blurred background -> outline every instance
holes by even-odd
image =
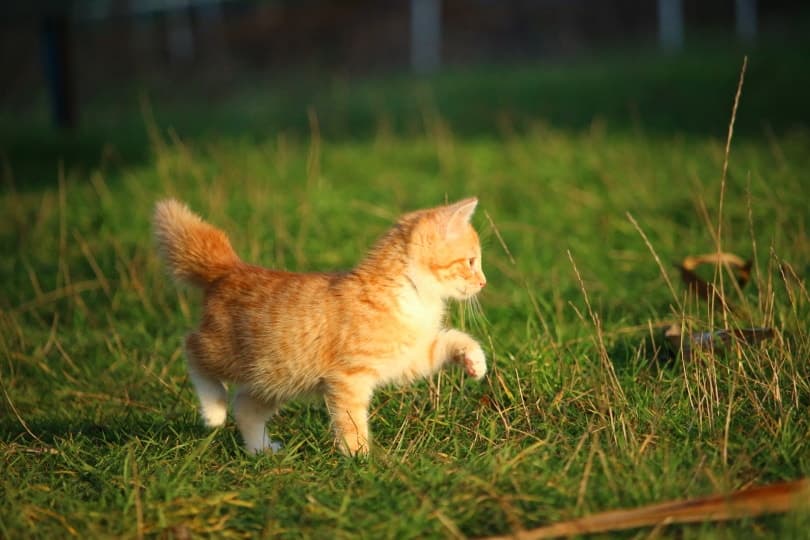
[[[0,151],[5,162],[24,184],[52,177],[57,163],[89,169],[105,158],[127,163],[143,159],[149,149],[147,123],[173,128],[181,139],[218,135],[273,137],[280,132],[307,135],[315,118],[322,135],[341,138],[370,138],[382,129],[411,134],[423,130],[426,116],[441,117],[456,134],[488,134],[525,129],[538,121],[563,129],[583,129],[598,120],[611,128],[724,135],[743,55],[750,55],[752,76],[748,84],[740,132],[759,135],[807,126],[810,108],[807,103],[810,14],[805,2],[786,0],[642,0],[349,0],[254,1],[238,0],[42,0],[4,3],[0,10]]]
[[[10,538],[113,537],[436,537],[499,534],[597,511],[810,476],[810,332],[810,2],[783,0],[22,0],[0,2],[0,385],[1,536]],[[451,323],[479,338],[493,367],[484,384],[465,383],[461,371],[450,371],[415,389],[382,389],[373,409],[375,437],[393,459],[370,460],[367,473],[333,455],[326,411],[295,404],[270,425],[291,452],[247,462],[234,426],[208,434],[200,425],[179,338],[199,317],[199,296],[170,282],[155,253],[148,223],[156,199],[175,195],[227,233],[243,260],[292,271],[349,269],[400,213],[471,195],[481,198],[474,222],[481,234],[488,284],[481,296],[484,316],[464,304],[452,306]],[[688,256],[722,250],[753,262],[747,288],[712,264],[699,270],[729,302],[704,301],[689,293],[675,264]],[[808,520],[797,516],[674,531],[669,537],[807,538]],[[673,323],[697,345],[718,329],[766,328],[777,340],[681,355],[663,334]]]

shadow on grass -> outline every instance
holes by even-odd
[[[672,368],[678,357],[678,353],[667,340],[664,335],[664,326],[653,326],[652,334],[648,331],[641,331],[634,335],[624,336],[613,343],[607,350],[609,356],[617,372],[636,372],[643,371],[654,373],[658,370]]]
[[[104,423],[78,420],[46,419],[29,422],[24,426],[12,416],[5,418],[0,424],[0,440],[8,444],[15,444],[36,449],[39,445],[55,446],[65,441],[75,442],[84,441],[96,446],[122,446],[135,439],[175,440],[180,441],[196,440],[210,435],[212,431],[191,418],[182,417],[170,418],[158,418],[132,415],[114,418]]]
[[[21,449],[25,452],[46,454],[54,453],[54,449],[70,445],[115,448],[122,448],[134,441],[155,442],[168,449],[188,444],[197,444],[210,437],[221,448],[217,451],[226,457],[243,458],[247,456],[238,430],[232,419],[220,428],[213,429],[205,427],[193,413],[163,416],[136,414],[115,415],[103,422],[80,419],[44,418],[26,421],[24,425],[13,414],[9,414],[0,420],[0,448],[5,445]],[[293,403],[270,422],[270,432],[274,438],[280,438],[287,453],[302,445],[306,446],[315,445],[313,451],[332,447],[328,415],[323,407],[310,404]],[[307,426],[302,433],[301,425]]]

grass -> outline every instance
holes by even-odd
[[[703,58],[704,69],[733,76],[690,80],[699,55],[667,60],[670,72],[656,58],[557,68],[548,76],[526,69],[474,70],[416,83],[395,79],[359,81],[350,93],[329,86],[322,94],[267,96],[286,105],[269,113],[253,93],[260,120],[250,120],[250,94],[239,94],[217,111],[207,129],[181,121],[185,114],[204,115],[200,102],[172,114],[158,111],[137,136],[134,120],[109,135],[113,150],[90,146],[56,165],[49,150],[38,162],[32,140],[65,141],[42,127],[2,127],[6,165],[0,232],[0,375],[2,384],[0,537],[452,537],[504,533],[594,512],[810,475],[810,335],[808,181],[810,139],[802,99],[763,100],[770,87],[758,65],[790,77],[807,76],[796,54],[773,66],[753,53],[743,94],[724,184],[725,136],[741,57],[731,54]],[[290,405],[270,426],[287,450],[256,458],[245,455],[233,424],[210,433],[201,426],[179,344],[199,313],[199,297],[170,283],[155,258],[148,222],[155,199],[177,195],[228,232],[244,259],[299,271],[351,266],[400,212],[474,194],[482,200],[476,223],[484,238],[484,262],[489,284],[481,299],[487,321],[467,320],[461,305],[451,308],[452,321],[481,338],[493,370],[480,385],[452,370],[409,388],[380,390],[373,403],[372,426],[378,449],[368,461],[345,459],[332,450],[326,413],[313,405]],[[720,248],[754,260],[752,284],[738,292],[723,271],[706,276],[724,287],[731,311],[688,297],[671,262]],[[695,332],[722,327],[771,326],[778,332],[774,340],[686,358],[663,353],[662,324],[678,323]],[[810,524],[807,511],[720,525],[671,527],[656,534],[676,538],[800,537]],[[649,100],[664,78],[712,96],[709,119],[680,103],[670,108],[653,100],[623,114],[625,84]],[[509,93],[532,84],[558,92],[541,108]],[[613,87],[584,84],[601,71],[612,74]],[[105,139],[101,121],[86,134],[91,142]],[[504,101],[492,108],[485,99],[502,88]],[[555,100],[570,118],[552,118]],[[413,95],[435,96],[435,102],[409,102]],[[258,125],[270,118],[275,121],[259,136]],[[748,109],[749,84],[757,106]],[[467,96],[453,102],[453,88]]]

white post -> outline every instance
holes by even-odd
[[[659,42],[664,49],[670,51],[680,50],[683,45],[683,9],[682,0],[658,0]]]
[[[202,4],[198,9],[197,13],[201,31],[205,37],[206,45],[204,53],[210,58],[221,60],[227,59],[227,41],[224,29],[224,21],[223,10],[221,4],[221,0],[214,0],[207,4]]]
[[[736,30],[739,37],[746,41],[753,41],[757,33],[757,0],[736,0],[735,5],[735,12]]]
[[[440,66],[441,60],[440,50],[441,46],[441,0],[411,0],[410,4],[411,14],[411,42],[410,47],[412,68],[418,73],[429,73],[437,71]]]
[[[177,62],[187,61],[193,59],[195,54],[194,45],[194,38],[192,28],[190,9],[187,1],[176,2],[176,4],[166,12],[167,24],[167,42],[169,55],[171,60]]]

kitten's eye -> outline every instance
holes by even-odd
[[[468,262],[470,267],[474,267],[476,259],[475,257],[471,257],[473,258],[469,258]]]

